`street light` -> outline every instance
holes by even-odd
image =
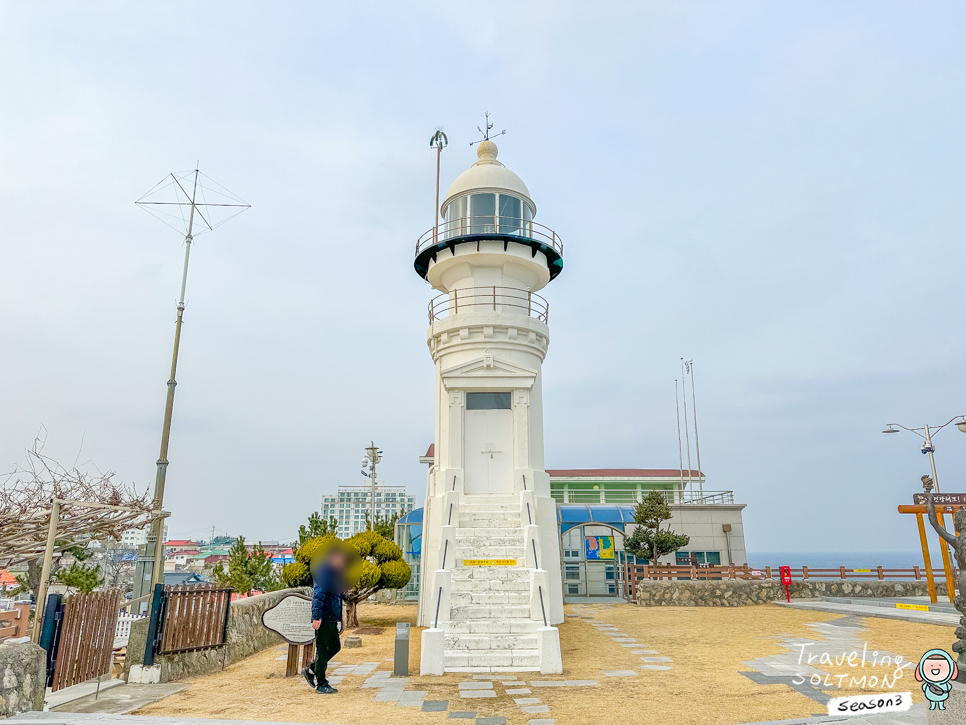
[[[887,428],[881,433],[898,433],[900,429],[912,432],[924,439],[921,449],[922,453],[929,456],[931,471],[931,481],[936,493],[940,492],[934,457],[935,447],[932,441],[932,435],[938,432],[958,419],[957,427],[961,432],[966,433],[966,416],[958,414],[942,425],[935,427],[925,425],[920,428],[909,428],[900,424],[894,423],[887,424]]]
[[[376,477],[376,465],[382,461],[381,457],[382,451],[371,442],[369,447],[366,448],[366,455],[362,460],[362,475],[370,477],[371,488],[369,526],[370,530],[374,530],[375,522]]]

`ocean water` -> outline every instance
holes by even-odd
[[[762,568],[766,566],[777,567],[785,565],[797,568],[804,566],[817,569],[826,569],[842,567],[849,569],[874,569],[880,565],[885,569],[910,569],[916,566],[923,567],[922,551],[910,552],[747,552],[748,565],[754,568]],[[942,569],[942,561],[939,551],[931,551],[933,569]]]

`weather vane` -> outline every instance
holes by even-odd
[[[471,146],[482,142],[490,140],[490,130],[494,127],[489,118],[490,115],[488,111],[485,114],[485,129],[478,126],[478,131],[482,134],[484,138],[470,143]],[[493,136],[498,136],[506,134],[505,128],[503,131],[493,134]]]

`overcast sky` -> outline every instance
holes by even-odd
[[[363,481],[358,463],[370,439],[384,449],[381,478],[424,496],[425,468],[416,460],[432,440],[434,368],[425,343],[428,287],[411,268],[414,242],[432,223],[435,159],[427,143],[436,124],[444,126],[452,143],[442,156],[443,188],[476,159],[471,142],[488,109],[499,131],[500,159],[525,179],[539,208],[537,220],[557,231],[566,244],[565,272],[543,292],[550,301],[551,346],[544,366],[547,467],[678,467],[673,384],[682,356],[695,359],[702,460],[710,490],[732,490],[742,503],[749,550],[915,550],[915,520],[897,514],[929,467],[914,435],[881,436],[885,422],[940,424],[965,410],[963,293],[966,174],[966,7],[961,3],[876,2],[137,3],[2,3],[0,14],[0,465],[15,466],[42,426],[47,430],[47,451],[64,462],[89,461],[143,487],[154,480],[183,251],[181,238],[132,203],[171,170],[200,169],[252,204],[252,209],[197,242],[192,254],[165,502],[174,537],[202,537],[214,529],[258,539],[289,539],[326,492]],[[966,438],[951,425],[936,438],[940,485],[945,492],[965,491]]]

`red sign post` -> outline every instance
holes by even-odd
[[[781,583],[785,586],[787,602],[790,602],[790,593],[789,588],[792,583],[791,568],[788,566],[781,566],[780,571]]]

